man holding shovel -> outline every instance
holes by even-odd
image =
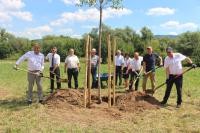
[[[143,58],[141,55],[140,57],[138,52],[134,52],[134,57],[130,62],[130,64],[127,71],[128,74],[128,72],[131,68],[131,76],[129,88],[129,91],[133,91],[133,86],[136,91],[138,90],[139,82],[139,77],[143,68],[142,65]]]
[[[168,99],[170,95],[171,90],[174,83],[175,83],[177,92],[177,108],[179,108],[181,107],[182,99],[182,89],[183,77],[182,73],[183,73],[181,61],[185,60],[190,64],[191,64],[193,69],[194,67],[195,69],[196,65],[192,63],[191,59],[179,53],[174,53],[172,48],[170,47],[166,48],[167,56],[164,61],[164,66],[166,70],[166,79],[167,89],[166,87],[165,95],[161,104],[164,105],[166,104]]]
[[[28,71],[27,75],[28,81],[28,93],[27,100],[28,104],[32,104],[32,93],[34,82],[36,81],[38,93],[39,101],[39,103],[42,103],[43,101],[42,84],[41,78],[42,72],[44,68],[44,56],[41,52],[40,54],[40,46],[39,44],[35,44],[33,47],[33,51],[30,51],[26,53],[18,59],[15,66],[14,65],[14,69],[18,70],[19,69],[18,67],[21,62],[25,60],[28,60]]]
[[[156,60],[159,59],[159,63],[161,67],[162,65],[162,58],[156,54],[152,52],[154,51],[153,50],[151,46],[148,46],[147,49],[147,53],[148,54],[144,55],[143,60],[143,66],[144,72],[143,83],[142,88],[143,86],[143,91],[146,92],[146,86],[148,77],[150,77],[152,90],[156,89],[155,88],[155,71],[156,67],[155,69]]]
[[[51,89],[50,93],[53,93],[54,87],[54,77],[56,76],[57,85],[57,89],[60,89],[61,88],[60,73],[60,67],[59,69],[60,61],[60,57],[57,53],[57,49],[56,47],[52,47],[51,52],[52,53],[50,53],[46,56],[46,60],[49,60],[50,64],[50,69],[49,67],[50,73],[50,79],[51,77],[50,82],[51,84],[50,89]]]

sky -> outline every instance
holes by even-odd
[[[9,32],[17,36],[22,37],[26,37],[30,39],[39,39],[46,35],[60,35],[69,36],[77,38],[81,38],[82,35],[91,31],[92,28],[98,27],[99,21],[99,11],[94,7],[86,7],[88,6],[80,7],[76,6],[77,0],[0,0],[0,27],[5,29]],[[119,10],[113,9],[108,7],[103,9],[103,23],[113,28],[123,28],[127,26],[131,27],[134,30],[139,34],[142,27],[146,26],[151,29],[154,35],[177,35],[187,31],[199,31],[200,27],[200,0],[124,0],[122,4],[123,8]]]

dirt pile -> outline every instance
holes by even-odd
[[[124,111],[133,112],[137,111],[141,111],[151,109],[158,109],[159,107],[159,101],[157,100],[152,96],[139,92],[130,92],[122,95],[118,95],[116,98],[116,106],[119,110]]]
[[[152,96],[139,92],[128,92],[130,93],[126,93],[116,94],[116,104],[114,108],[121,111],[132,112],[141,111],[151,109],[155,109],[159,108],[159,101],[157,100]],[[79,90],[69,89],[63,89],[65,90],[60,90],[56,92],[55,92],[45,99],[44,103],[52,107],[56,107],[60,108],[69,107],[72,109],[74,109],[76,107],[83,107],[83,91]],[[91,108],[107,108],[108,97],[106,96],[102,96],[102,101],[104,102],[100,104],[96,104],[98,103],[98,96],[93,94],[91,97],[92,101]]]
[[[64,108],[62,107],[72,106],[70,107],[74,106],[81,107],[83,106],[83,93],[81,91],[73,89],[62,89],[53,93],[44,100],[44,104],[46,104],[50,106],[58,107],[59,109],[59,107]]]

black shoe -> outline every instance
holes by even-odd
[[[27,101],[27,104],[30,105],[32,104],[32,101]]]
[[[161,101],[160,103],[162,106],[166,105],[166,102],[165,101]]]
[[[181,106],[181,104],[177,104],[176,108],[180,108]]]
[[[43,100],[39,100],[39,103],[42,104],[43,104]]]

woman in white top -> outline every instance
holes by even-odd
[[[126,53],[124,57],[124,62],[123,75],[125,87],[127,90],[128,86],[129,72],[127,72],[127,70],[131,60],[131,58],[130,58],[128,53]]]
[[[68,83],[68,88],[72,88],[71,83],[72,76],[73,76],[75,85],[75,89],[79,88],[78,87],[78,76],[80,65],[79,67],[80,63],[78,58],[75,54],[74,56],[74,49],[70,49],[69,51],[69,55],[66,57],[65,62],[64,72],[66,73],[66,69],[67,69]]]

